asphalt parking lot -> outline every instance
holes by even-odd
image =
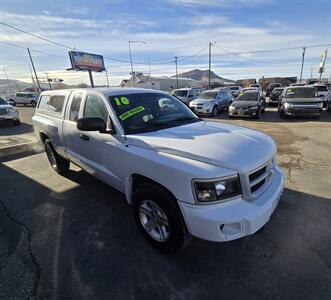
[[[273,136],[278,145],[277,159],[286,174],[286,186],[282,199],[268,224],[254,235],[228,243],[211,243],[196,239],[179,254],[167,256],[155,251],[144,239],[135,226],[131,209],[126,203],[123,195],[74,166],[66,177],[56,174],[49,166],[44,153],[27,152],[0,158],[0,299],[235,299],[331,299],[331,113],[323,112],[321,120],[307,119],[280,120],[275,108],[268,109],[260,120],[229,119],[223,112],[215,120],[254,128]],[[24,130],[24,134],[32,134],[31,120],[33,108],[19,108],[24,127],[0,127],[0,135],[11,134]]]

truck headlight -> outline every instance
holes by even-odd
[[[285,109],[293,107],[292,106],[292,104],[291,103],[287,103],[287,101],[284,105]]]
[[[252,106],[248,108],[251,110],[257,110],[258,108],[258,106]]]
[[[229,107],[229,111],[230,109],[231,111],[236,109],[235,108],[233,105],[230,105]]]
[[[16,109],[14,108],[11,108],[7,109],[7,111],[8,114],[12,114],[16,113]]]
[[[204,181],[199,182],[199,181],[194,182],[194,186],[196,194],[196,197],[199,202],[225,201],[226,201],[233,197],[241,195],[241,189],[240,182],[238,176],[233,177],[227,178],[222,180],[203,182]]]

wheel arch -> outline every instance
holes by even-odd
[[[153,179],[144,175],[137,173],[132,173],[130,177],[125,180],[125,190],[126,198],[128,203],[131,204],[133,203],[133,192],[136,187],[144,183],[148,182],[154,184],[162,189],[175,199],[176,199],[175,195],[165,186],[161,184]]]

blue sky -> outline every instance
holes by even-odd
[[[57,1],[4,0],[0,1],[0,21],[78,49],[88,51],[121,60],[129,61],[128,40],[141,40],[147,44],[132,44],[133,60],[142,64],[134,64],[135,71],[149,72],[148,60],[151,62],[151,72],[155,75],[173,75],[175,69],[172,61],[174,56],[179,56],[179,71],[183,72],[195,68],[208,69],[208,42],[216,42],[212,49],[213,59],[213,70],[221,76],[234,79],[267,76],[298,76],[300,68],[301,50],[294,50],[260,53],[247,53],[255,50],[272,49],[331,43],[331,2],[324,0],[307,1],[303,0],[193,0],[127,1],[111,0],[79,1],[61,0]],[[47,53],[32,52],[38,72],[42,77],[46,71],[52,76],[64,78],[66,83],[88,82],[87,74],[65,71],[69,66],[68,49],[48,43],[0,25],[0,41],[14,44]],[[29,80],[28,56],[25,50],[0,43],[0,66],[5,67],[10,78]],[[105,58],[106,67],[110,70],[112,84],[117,84],[130,73],[130,65],[125,62],[116,62]],[[325,47],[307,49],[304,76],[309,78],[312,67],[315,77],[320,55]],[[103,73],[96,75],[97,83],[102,84],[105,79]],[[326,76],[330,75],[331,66],[327,65]],[[227,52],[241,53],[237,56],[232,55]]]

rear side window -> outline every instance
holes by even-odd
[[[79,116],[79,112],[82,99],[82,94],[75,94],[72,100],[69,113],[69,120],[72,121],[77,122]]]
[[[64,106],[65,96],[63,95],[51,95],[53,96],[47,95],[43,95],[40,100],[39,103],[38,108],[44,110],[54,113],[59,114],[59,115],[62,114],[63,106]]]
[[[84,111],[84,117],[98,117],[102,118],[107,124],[108,118],[108,113],[103,101],[100,97],[92,95],[88,95],[86,99]]]

